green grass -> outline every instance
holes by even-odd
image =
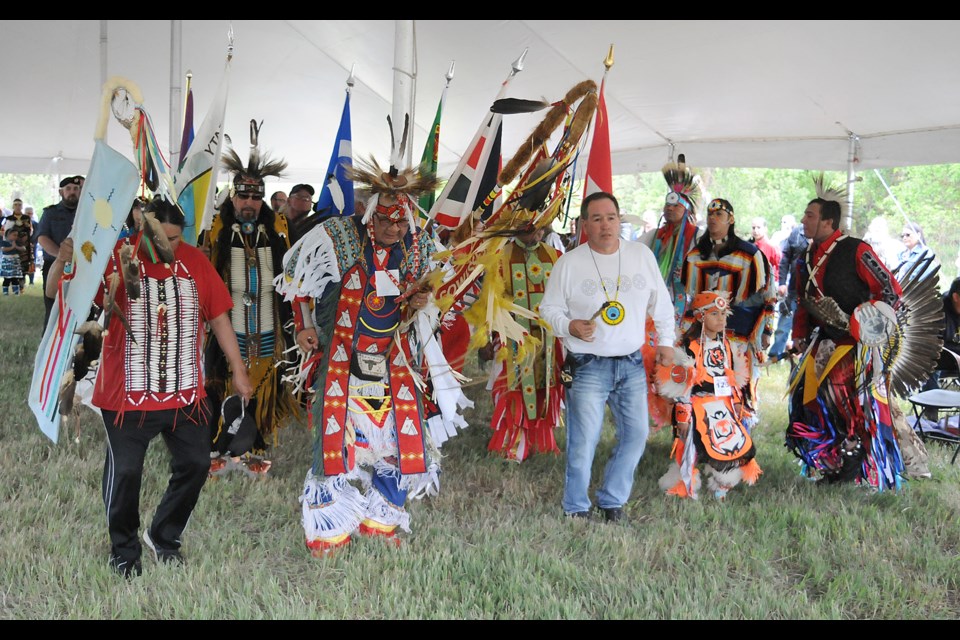
[[[286,429],[272,455],[271,477],[260,482],[232,476],[207,483],[184,537],[185,568],[159,566],[145,556],[143,577],[124,582],[107,569],[108,542],[100,490],[104,452],[102,423],[84,406],[78,443],[72,427],[63,427],[57,446],[40,433],[26,402],[43,309],[38,287],[22,298],[0,298],[0,538],[0,619],[284,619],[288,618],[363,619],[955,619],[960,617],[960,464],[948,464],[954,448],[930,443],[932,479],[910,482],[902,494],[875,494],[854,486],[818,486],[799,477],[794,457],[784,448],[786,364],[773,367],[761,377],[762,421],[755,434],[763,476],[755,487],[737,487],[723,504],[706,494],[697,502],[663,496],[655,483],[667,466],[671,438],[666,430],[650,438],[622,526],[562,519],[560,506],[564,456],[540,456],[518,466],[486,454],[491,404],[482,384],[468,388],[478,407],[467,414],[472,427],[445,445],[441,494],[410,505],[413,531],[396,550],[377,540],[358,539],[334,558],[313,559],[305,549],[297,499],[311,456],[310,435],[302,425]],[[141,521],[148,524],[168,478],[168,454],[158,439],[148,452],[141,504]],[[595,481],[614,443],[608,430],[598,450]]]

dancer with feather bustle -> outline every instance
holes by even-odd
[[[802,356],[790,379],[789,424],[786,431],[786,446],[801,460],[803,476],[865,484],[877,490],[899,489],[907,471],[901,447],[914,447],[909,433],[899,433],[897,417],[891,413],[890,392],[905,396],[922,384],[935,367],[942,342],[943,311],[938,301],[938,275],[924,277],[928,263],[918,262],[897,281],[867,242],[846,235],[840,228],[847,190],[824,187],[822,174],[815,182],[817,197],[809,202],[802,219],[805,236],[813,240],[797,267],[799,303],[793,326],[794,349]],[[912,464],[925,464],[923,456],[909,455]]]

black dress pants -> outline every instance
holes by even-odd
[[[210,439],[205,398],[197,404],[179,409],[151,411],[126,411],[116,425],[117,412],[103,410],[107,446],[103,477],[103,494],[112,553],[130,562],[140,557],[142,547],[138,535],[140,526],[139,505],[143,466],[148,445],[158,434],[162,436],[172,457],[170,480],[149,528],[150,537],[158,550],[179,550],[180,538],[194,508],[207,477],[210,463]]]
[[[53,306],[55,302],[56,298],[47,297],[45,291],[48,274],[55,260],[47,260],[45,256],[42,267],[42,271],[44,291],[44,298],[45,312],[43,325],[41,328],[41,335],[45,332],[45,328],[49,320]]]

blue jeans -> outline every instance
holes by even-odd
[[[590,511],[591,501],[588,494],[595,451],[601,435],[605,404],[610,406],[615,422],[616,444],[606,466],[602,485],[597,494],[597,503],[602,508],[621,507],[629,500],[636,468],[643,454],[649,431],[647,399],[647,384],[640,351],[627,356],[617,357],[600,357],[587,354],[568,354],[577,364],[571,387],[567,390],[566,403],[567,426],[565,483],[562,504],[565,513]]]
[[[778,358],[783,355],[788,341],[791,335],[792,327],[797,304],[795,296],[791,296],[786,304],[788,313],[783,313],[783,307],[781,307],[781,314],[776,328],[773,342],[768,352],[771,357],[775,356]]]

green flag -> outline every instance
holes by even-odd
[[[428,137],[421,160],[421,167],[425,170],[436,174],[438,166],[438,155],[441,115],[446,91],[445,89],[439,103],[431,133]],[[436,192],[430,192],[421,196],[419,200],[419,206],[424,212],[429,212],[436,200]],[[428,219],[422,211],[419,215],[421,226],[426,223]]]

